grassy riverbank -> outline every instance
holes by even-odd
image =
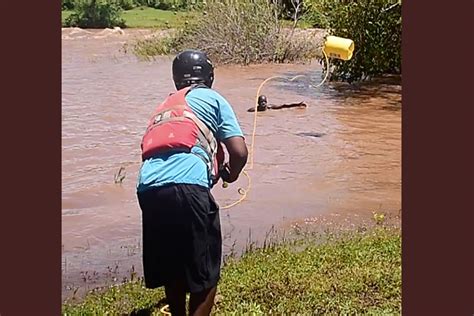
[[[192,5],[185,1],[177,6],[158,6],[174,10],[166,11],[149,7],[139,7],[123,11],[112,2],[76,2],[62,7],[73,8],[78,11],[62,11],[63,25],[76,26],[84,28],[109,28],[115,26],[141,28],[175,29],[172,35],[148,38],[131,45],[131,52],[144,59],[149,59],[161,55],[172,55],[184,49],[192,48],[206,51],[211,60],[218,64],[243,64],[305,62],[322,57],[321,51],[322,42],[316,42],[313,36],[299,37],[295,36],[294,28],[316,28],[326,30],[328,34],[354,40],[356,49],[351,60],[340,60],[332,58],[329,80],[353,82],[373,79],[386,74],[401,75],[401,0],[386,0],[363,3],[332,0],[327,1],[315,0],[305,0],[305,8],[300,15],[288,14],[298,12],[299,4],[293,11],[282,3],[276,5],[266,0],[242,1],[244,0],[230,1],[209,0],[200,2],[198,10],[191,9]],[[128,1],[119,5],[126,9],[145,2]],[[178,7],[188,11],[175,11]]]
[[[184,27],[186,19],[190,17],[192,13],[181,11],[176,11],[162,10],[149,7],[139,7],[132,9],[123,11],[121,16],[125,21],[127,28],[155,28],[160,29]],[[72,14],[73,10],[65,10],[61,12],[62,24],[64,26],[66,18]],[[306,21],[300,21],[297,26],[303,29],[311,28],[311,24]],[[293,27],[293,21],[285,20],[281,24],[286,27]]]
[[[388,229],[379,228],[366,232],[351,232],[342,236],[326,235],[322,238],[310,236],[298,240],[249,251],[239,259],[229,259],[224,266],[214,313],[220,315],[236,315],[247,314],[260,315],[272,313],[281,314],[354,314],[391,315],[401,314],[401,238],[399,229]],[[164,298],[163,290],[145,290],[140,280],[111,288],[103,292],[89,293],[81,303],[64,303],[63,308],[63,315],[80,315],[129,314],[143,310],[153,311],[156,316],[164,303],[154,304]]]
[[[132,28],[156,28],[160,29],[169,28],[176,28],[181,27],[184,25],[186,17],[190,13],[182,12],[167,11],[148,7],[138,7],[130,10],[123,11],[121,16],[125,21],[127,27]],[[73,11],[66,10],[62,12],[62,24],[64,25],[66,19]]]

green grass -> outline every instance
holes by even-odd
[[[190,13],[179,11],[176,12],[172,11],[162,10],[149,7],[138,7],[131,10],[123,11],[122,16],[125,19],[127,27],[132,28],[174,28],[183,26],[187,17],[191,14]],[[306,29],[311,27],[311,24],[306,21],[302,20],[297,23],[298,28]],[[65,19],[74,11],[70,10],[65,10],[61,12],[62,18],[62,23],[64,26]],[[287,20],[283,20],[283,26],[288,27],[293,27],[293,21]]]
[[[168,11],[146,7],[139,7],[131,10],[123,11],[122,16],[125,20],[127,27],[134,28],[173,28],[182,26],[185,22],[185,20],[189,13],[181,12]],[[74,11],[66,10],[62,12],[62,22],[64,26],[65,19]]]
[[[219,299],[213,312],[218,315],[235,315],[250,314],[257,315],[276,314],[280,315],[297,314],[351,315],[358,314],[381,315],[399,315],[401,311],[401,240],[400,231],[379,228],[372,231],[361,233],[353,232],[346,235],[337,237],[329,235],[323,243],[311,237],[255,250],[251,250],[239,259],[229,259],[224,266],[218,292]],[[162,302],[156,306],[157,302],[164,298],[163,290],[145,290],[140,280],[108,289],[106,292],[89,293],[81,304],[64,303],[63,308],[63,315],[129,314],[146,308],[158,316]]]
[[[131,10],[123,11],[122,16],[125,19],[127,27],[132,28],[171,28],[182,27],[190,13],[179,11],[178,12],[162,10],[149,7],[138,7]],[[311,27],[311,24],[306,21],[302,20],[297,23],[298,28],[306,29]],[[64,26],[65,19],[74,11],[70,10],[65,10],[61,12],[62,19],[62,23]],[[283,20],[283,26],[288,27],[293,27],[293,21],[287,20]]]
[[[179,12],[167,11],[146,7],[136,8],[123,12],[122,17],[125,19],[127,27],[134,28],[173,28],[178,27],[183,25],[186,16],[186,12]]]

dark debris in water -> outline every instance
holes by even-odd
[[[398,104],[394,104],[392,105],[382,106],[381,109],[391,111],[399,111],[401,110],[401,106]]]
[[[299,136],[313,137],[318,138],[326,135],[325,133],[313,132],[302,132],[295,134]]]

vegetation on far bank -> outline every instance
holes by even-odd
[[[173,28],[171,29],[184,27],[186,20],[191,18],[191,13],[180,11],[171,11],[152,8],[146,7],[141,7],[130,10],[124,11],[122,15],[125,21],[126,26],[132,28],[155,28],[164,29]]]
[[[158,55],[172,54],[187,48],[199,49],[205,51],[216,64],[241,64],[245,65],[253,63],[274,62],[294,62],[310,60],[321,55],[320,42],[314,38],[314,34],[301,34],[294,36],[294,30],[285,28],[280,18],[282,8],[271,1],[265,0],[246,0],[228,1],[208,0],[202,9],[201,14],[197,14],[182,28],[166,37],[159,36],[138,41],[133,48],[134,53],[144,58],[152,58]],[[292,26],[296,26],[296,18]]]
[[[189,10],[200,6],[205,0],[100,0],[98,1],[113,3],[117,6],[124,10],[129,10],[138,7],[146,7],[164,10]],[[77,7],[77,5],[83,2],[92,1],[90,0],[62,0],[62,10],[71,10]]]
[[[144,58],[153,58],[154,56],[172,54],[186,48],[205,50],[217,64],[245,64],[271,62],[303,62],[319,57],[321,62],[322,39],[316,37],[310,32],[295,32],[295,28],[300,24],[324,27],[329,34],[352,39],[355,43],[355,51],[351,61],[331,60],[331,80],[352,82],[369,79],[382,75],[401,73],[401,2],[397,0],[357,1],[325,0],[305,0],[306,10],[299,16],[295,14],[292,20],[282,20],[282,7],[269,0],[247,0],[225,1],[209,0],[200,12],[183,27],[166,37],[158,37],[137,41],[133,47],[134,54]]]
[[[164,10],[147,7],[138,7],[128,10],[122,10],[120,17],[124,20],[126,28],[145,28],[170,29],[183,27],[187,18],[188,20],[191,13],[180,11],[174,11]],[[62,13],[62,25],[67,27],[66,20],[74,11],[71,10],[64,10]]]
[[[401,0],[354,1],[338,0],[223,0],[192,1],[170,0],[69,0],[68,4],[63,0],[63,8],[75,11],[63,11],[64,25],[84,27],[147,27],[172,28],[177,30],[165,37],[161,36],[139,41],[132,45],[132,51],[140,57],[148,59],[158,55],[173,54],[185,48],[202,49],[218,64],[243,64],[271,62],[304,62],[321,56],[322,40],[310,32],[295,32],[294,28],[312,26],[326,29],[328,34],[349,38],[355,42],[355,51],[351,61],[331,60],[331,80],[354,82],[386,74],[401,74]]]
[[[272,313],[279,314],[318,314],[343,315],[352,314],[392,315],[401,313],[401,238],[399,229],[379,227],[373,230],[345,233],[341,235],[323,235],[324,241],[317,235],[304,235],[305,238],[273,244],[260,249],[249,249],[240,259],[232,258],[226,260],[219,285],[216,305],[212,313],[218,315],[241,315],[245,314],[264,315]],[[79,315],[132,314],[141,311],[150,311],[157,316],[160,308],[165,305],[163,289],[151,290],[143,288],[143,281],[139,280],[110,288],[104,292],[92,292],[80,303],[64,303],[63,308],[63,315]]]
[[[355,42],[355,49],[353,57],[350,61],[332,60],[333,68],[331,72],[331,80],[352,82],[387,74],[401,74],[401,37],[402,33],[401,0],[353,1],[333,1],[309,0],[313,5],[315,12],[320,12],[323,21],[330,34],[351,39]]]

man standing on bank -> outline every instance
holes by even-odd
[[[220,273],[222,248],[222,240],[218,207],[210,191],[212,187],[220,178],[229,183],[236,181],[246,163],[248,154],[243,134],[231,106],[221,95],[211,88],[214,80],[214,66],[203,51],[187,50],[178,54],[174,59],[172,67],[173,78],[177,91],[171,94],[158,107],[152,117],[141,143],[143,163],[140,170],[137,188],[137,194],[142,214],[143,240],[143,260],[145,284],[147,288],[165,287],[166,298],[173,316],[186,315],[186,293],[190,293],[189,309],[190,315],[209,315],[213,306]],[[221,141],[225,146],[229,155],[228,163],[223,164],[223,152],[220,146]]]

